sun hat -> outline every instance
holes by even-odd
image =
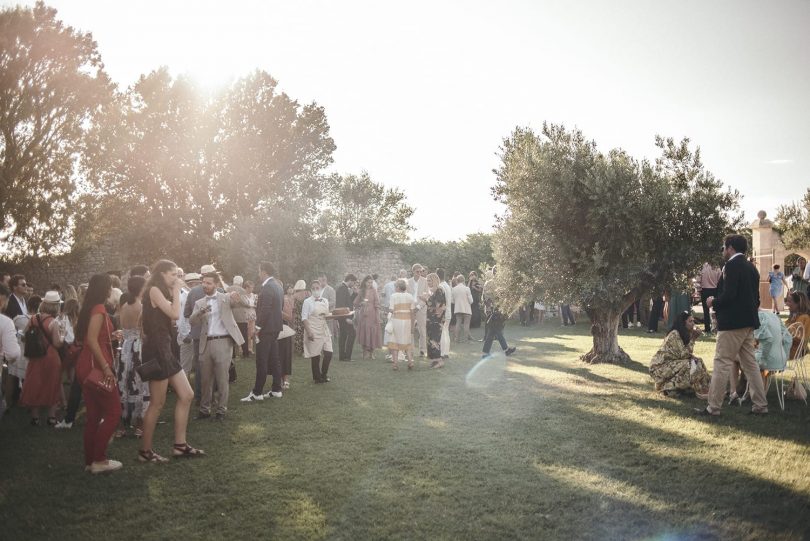
[[[302,291],[306,290],[306,282],[303,280],[299,280],[295,283],[294,287],[294,291]]]
[[[51,303],[61,303],[62,299],[57,291],[51,290],[52,291],[47,291],[43,298],[42,297],[42,302]]]
[[[238,276],[234,276],[233,281],[233,285],[240,286],[243,284],[244,280],[242,276],[236,275]]]
[[[200,274],[203,275],[209,273],[214,273],[218,272],[213,265],[207,264],[209,265],[203,265],[200,270]]]
[[[201,275],[197,273],[187,273],[184,275],[184,279],[187,283],[193,281],[200,281],[201,279]]]

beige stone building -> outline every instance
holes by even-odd
[[[755,263],[760,274],[760,295],[763,305],[770,306],[768,272],[772,270],[774,264],[779,264],[789,281],[791,273],[796,264],[797,256],[805,259],[805,261],[810,261],[810,247],[806,247],[796,250],[790,250],[786,249],[778,233],[774,228],[773,222],[767,218],[765,211],[760,211],[757,218],[750,226],[752,233],[752,250]],[[783,308],[780,301],[780,310]]]

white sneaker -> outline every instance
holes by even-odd
[[[105,462],[95,462],[91,464],[90,468],[90,472],[93,474],[105,473],[115,471],[120,469],[124,466],[121,462],[114,460],[108,460]]]
[[[73,424],[72,422],[68,423],[63,420],[61,421],[60,421],[55,425],[54,426],[55,429],[68,429],[72,428]]]
[[[271,398],[282,398],[282,392],[277,392],[271,391],[269,392],[264,394],[263,397],[268,399]]]
[[[264,395],[260,394],[256,395],[251,391],[248,396],[245,397],[239,400],[242,402],[246,402],[244,403],[252,402],[261,401],[264,399]]]

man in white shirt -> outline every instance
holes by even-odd
[[[440,345],[441,355],[443,359],[449,358],[450,348],[450,342],[449,327],[452,316],[452,303],[453,301],[452,290],[448,283],[445,280],[445,270],[437,267],[436,272],[440,280],[440,286],[443,290],[446,299],[445,318],[442,330]]]
[[[407,290],[414,298],[416,302],[416,316],[415,329],[418,334],[418,343],[416,335],[414,337],[414,347],[419,347],[420,357],[424,357],[427,349],[426,328],[426,302],[422,295],[428,292],[427,279],[426,281],[424,269],[419,263],[413,265],[412,270],[413,276],[408,281],[408,286]]]
[[[454,335],[454,339],[457,343],[461,342],[465,342],[470,339],[469,329],[472,311],[471,307],[473,300],[470,288],[465,283],[465,279],[463,275],[457,277],[457,284],[452,290],[454,309],[456,320]],[[460,331],[462,337],[460,340],[459,336]]]
[[[227,410],[229,391],[229,370],[232,358],[234,344],[241,346],[245,341],[233,315],[232,305],[247,304],[248,300],[235,292],[227,294],[216,290],[220,278],[214,272],[203,275],[202,288],[205,296],[196,302],[189,321],[200,326],[199,356],[202,375],[200,408],[198,420],[211,417],[214,381],[219,394],[216,416],[216,420],[223,420]]]
[[[327,300],[328,304],[333,309],[336,305],[336,291],[332,286],[328,284],[326,273],[320,273],[318,280],[321,287],[322,297]],[[334,319],[328,321],[328,325],[333,337],[338,336],[339,330],[338,321]]]
[[[703,310],[704,328],[706,335],[712,331],[710,310],[706,301],[709,297],[713,297],[717,296],[717,287],[721,274],[720,268],[707,262],[705,262],[700,272],[699,281],[701,288],[701,302]]]
[[[194,346],[193,341],[190,335],[191,331],[191,325],[188,318],[185,315],[185,307],[190,289],[200,284],[200,275],[196,273],[188,273],[184,275],[184,281],[185,285],[180,289],[180,315],[177,322],[178,335],[177,340],[180,347],[180,362],[181,366],[187,375],[192,371],[194,364]]]
[[[381,305],[383,313],[387,315],[389,308],[390,300],[392,296],[395,291],[395,287],[397,278],[396,276],[392,276],[390,281],[385,284],[383,288],[383,292],[381,298]]]

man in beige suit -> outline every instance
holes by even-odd
[[[217,291],[219,276],[215,273],[208,273],[203,276],[202,283],[204,297],[196,301],[189,322],[201,325],[199,346],[200,364],[202,373],[200,411],[197,419],[210,418],[214,387],[215,382],[219,395],[215,420],[223,420],[227,410],[229,391],[229,371],[234,345],[240,346],[244,343],[244,339],[234,317],[232,306],[247,304],[247,299],[234,292],[228,294]]]
[[[426,302],[420,297],[428,291],[427,281],[424,275],[426,270],[418,263],[412,266],[413,277],[408,280],[407,292],[413,296],[416,302],[416,314],[415,329],[418,333],[418,344],[421,357],[424,357],[427,349],[426,328]],[[414,337],[414,347],[417,347],[416,337]]]

